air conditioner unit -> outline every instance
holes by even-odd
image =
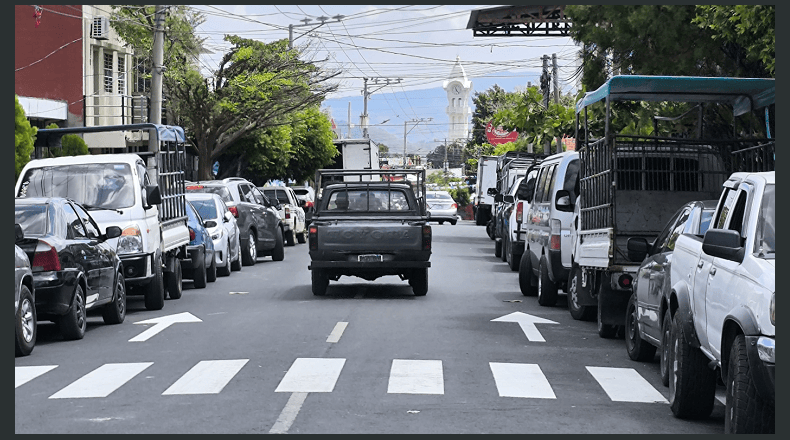
[[[105,40],[109,39],[109,30],[110,26],[108,17],[104,16],[98,16],[93,18],[91,29],[91,38],[101,40]]]

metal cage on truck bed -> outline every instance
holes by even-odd
[[[425,181],[426,173],[424,169],[404,169],[350,170],[320,169],[316,171],[315,183],[317,188],[316,197],[316,202],[322,197],[324,188],[329,184],[338,183],[366,183],[370,184],[391,183],[404,183],[410,185],[420,205],[422,212],[426,213]]]

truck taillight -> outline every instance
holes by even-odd
[[[550,219],[550,250],[560,250],[561,246],[561,241],[560,237],[561,229],[561,221],[558,219]]]
[[[290,209],[287,205],[285,208],[284,206],[284,213],[285,219],[290,219],[291,217]]]
[[[61,271],[61,266],[58,254],[55,248],[48,243],[40,241],[36,247],[34,257],[31,265],[33,271]]]
[[[312,208],[314,205],[315,204],[311,201],[306,201],[305,204],[305,208]]]
[[[424,225],[422,228],[422,244],[423,250],[431,250],[432,230],[430,225]]]
[[[309,247],[310,250],[317,250],[317,228],[315,225],[311,225],[308,229],[308,233]]]
[[[190,242],[191,243],[195,241],[196,236],[195,232],[192,227],[188,227],[189,230]]]
[[[518,223],[522,223],[523,217],[523,202],[519,202],[517,203],[516,212],[516,222]]]
[[[238,218],[239,216],[238,212],[238,208],[235,206],[231,206],[228,208],[235,218]]]

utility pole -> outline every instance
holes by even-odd
[[[161,124],[162,107],[162,79],[164,67],[163,62],[164,33],[165,7],[161,5],[155,5],[155,11],[152,72],[151,87],[151,103],[149,120],[153,123],[157,124]],[[156,148],[158,151],[158,144]]]
[[[421,122],[431,121],[433,118],[421,118],[419,119],[413,119],[408,121],[404,121],[404,145],[403,164],[404,170],[406,167],[406,159],[407,155],[406,150],[407,145],[406,141],[406,137],[408,133],[407,130],[407,123],[411,123],[415,124],[412,129]]]
[[[542,73],[540,79],[541,90],[544,98],[543,103],[545,108],[548,108],[549,100],[550,84],[550,76],[548,72],[548,56],[544,55],[542,58]]]
[[[560,93],[559,88],[558,68],[557,63],[557,57],[556,53],[552,53],[552,71],[553,93],[554,100],[555,104],[559,104]],[[556,152],[561,154],[562,150],[562,144],[561,137],[557,135],[556,140]]]
[[[393,79],[387,78],[381,78],[377,77],[373,78],[368,78],[364,77],[364,87],[363,94],[364,108],[363,113],[360,117],[360,124],[362,127],[364,138],[369,138],[368,127],[369,117],[367,111],[367,105],[369,96],[374,92],[388,85],[390,85],[391,80],[393,85],[401,82],[402,78]],[[378,88],[369,92],[368,89],[368,79],[372,80],[374,85],[378,85],[380,80],[385,82]]]
[[[293,41],[311,32],[321,26],[327,23],[333,23],[332,21],[328,22],[329,17],[321,16],[316,18],[318,20],[322,23],[312,23],[310,19],[306,18],[299,21],[304,22],[304,24],[299,25],[289,24],[288,28],[289,30],[289,44],[288,46],[289,50],[293,49]],[[315,26],[313,25],[317,25],[312,29],[295,38],[294,39],[293,32],[293,27]],[[335,21],[333,22],[340,22],[344,16],[342,15],[337,15],[332,17]]]

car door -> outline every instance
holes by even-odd
[[[66,201],[63,205],[63,212],[66,223],[66,245],[67,251],[73,258],[76,268],[81,269],[86,278],[86,289],[85,296],[86,308],[91,306],[107,295],[105,291],[100,253],[93,241],[89,236],[85,226],[77,213],[76,206]]]
[[[275,210],[271,207],[271,203],[255,186],[249,185],[249,196],[256,205],[256,220],[258,225],[259,235],[259,243],[273,244],[275,239],[274,233],[279,220],[279,216]]]
[[[96,268],[100,273],[100,283],[101,283],[98,301],[103,302],[112,300],[115,278],[115,250],[112,245],[105,240],[99,238],[101,233],[97,223],[84,208],[77,204],[74,204],[75,211],[85,227],[87,236],[97,255],[95,256]]]

